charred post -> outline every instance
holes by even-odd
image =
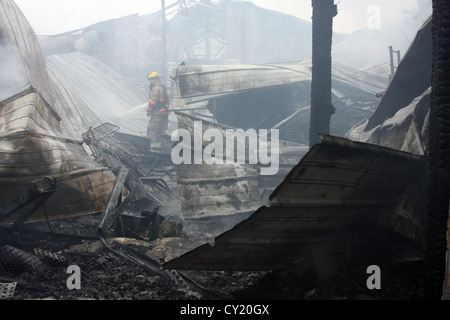
[[[395,72],[394,55],[394,51],[392,46],[389,47],[390,61],[390,68],[391,70],[390,79],[391,81],[394,76]]]
[[[162,35],[161,33],[162,41],[162,52],[161,69],[161,73],[163,76],[163,81],[167,81],[168,77],[167,78],[168,73],[167,68],[167,42],[166,21],[166,7],[165,0],[161,0],[161,11]]]
[[[331,116],[334,112],[334,108],[331,101],[332,77],[331,73],[332,67],[332,45],[333,19],[337,14],[337,5],[334,4],[334,0],[312,0],[313,14],[313,41],[312,64],[311,104],[310,137],[310,147],[320,142],[319,134],[330,134],[330,122]]]
[[[450,97],[448,89],[450,85],[450,65],[448,55],[450,48],[450,3],[446,0],[433,0],[433,50],[432,87],[430,111],[428,158],[427,227],[426,234],[426,247],[428,266],[428,299],[441,299],[445,272],[447,243],[446,239],[449,207],[450,179]]]

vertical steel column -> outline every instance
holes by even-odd
[[[330,134],[330,124],[331,116],[334,112],[331,95],[332,87],[332,47],[333,19],[337,14],[337,7],[334,3],[334,0],[312,0],[313,14],[313,41],[312,64],[311,104],[310,137],[310,147],[320,142],[319,134]]]

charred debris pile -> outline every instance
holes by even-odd
[[[220,64],[209,63],[176,64],[171,80],[171,119],[169,130],[184,129],[192,138],[210,129],[225,138],[227,129],[279,129],[277,174],[260,175],[261,164],[174,164],[170,152],[174,144],[167,134],[162,152],[151,152],[145,133],[148,120],[145,116],[146,93],[133,78],[140,77],[139,69],[122,50],[128,46],[112,45],[131,30],[135,41],[158,41],[137,27],[141,23],[152,26],[152,16],[141,20],[130,16],[62,35],[38,39],[13,1],[0,1],[1,51],[17,66],[16,76],[1,96],[0,132],[1,146],[0,184],[2,188],[0,207],[0,299],[252,299],[419,299],[423,297],[423,252],[425,236],[422,198],[426,173],[425,151],[427,132],[430,82],[418,82],[413,93],[404,81],[426,77],[426,66],[415,76],[417,60],[426,61],[431,50],[427,50],[431,38],[430,21],[424,25],[389,85],[381,77],[333,63],[331,135],[322,135],[319,143],[309,147],[309,122],[311,110],[311,61],[247,64],[253,53],[240,50],[244,57],[224,57]],[[220,34],[230,25],[237,27],[243,24],[224,24],[230,6],[243,6],[255,20],[260,13],[275,21],[278,16],[238,2],[224,1],[226,8],[204,5],[189,9],[172,22],[183,25],[189,18],[202,17],[201,10],[211,10]],[[367,290],[367,268],[377,264],[383,271],[382,290]],[[79,270],[81,289],[69,290],[77,282],[69,282],[69,270]],[[200,59],[188,42],[182,54],[191,53],[193,63]],[[246,41],[242,39],[220,43],[238,47]],[[250,155],[252,148],[236,145]],[[200,147],[203,151],[209,144],[203,141]]]

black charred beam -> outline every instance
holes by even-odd
[[[161,36],[162,44],[162,48],[161,73],[163,76],[163,81],[167,81],[168,77],[167,78],[168,73],[167,66],[167,37],[166,10],[166,5],[165,0],[161,0],[161,6],[162,8],[161,12],[162,18],[161,16],[162,22],[162,32]]]
[[[334,0],[312,0],[313,14],[313,41],[312,64],[311,104],[310,137],[310,147],[321,142],[318,134],[330,134],[330,122],[332,114],[334,114],[334,108],[332,104],[331,89],[332,91],[332,45],[333,19],[337,14],[337,5],[334,4]]]
[[[450,196],[450,151],[448,147],[450,139],[450,98],[448,91],[450,84],[450,61],[449,57],[450,47],[450,2],[446,0],[433,0],[433,24],[432,29],[433,39],[432,84],[430,111],[428,155],[427,208],[426,248],[427,260],[427,286],[426,291],[427,299],[442,300],[445,272],[447,242],[446,238]]]

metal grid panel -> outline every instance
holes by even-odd
[[[11,299],[14,295],[17,283],[18,282],[14,282],[12,283],[0,283],[0,300]]]

